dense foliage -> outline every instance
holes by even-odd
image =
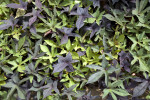
[[[107,100],[131,100],[150,99],[150,23],[150,0],[18,0],[0,0],[0,100],[100,100],[100,98]],[[93,95],[91,86],[94,86],[99,95]],[[98,88],[100,92],[97,91]]]

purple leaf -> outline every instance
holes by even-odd
[[[73,64],[69,64],[66,68],[67,72],[73,72],[74,70],[73,66],[71,65]]]
[[[29,26],[30,26],[37,20],[37,16],[34,16],[30,18],[29,21]]]
[[[78,62],[78,60],[72,60],[72,57],[70,52],[69,52],[66,57],[59,56],[57,57],[59,57],[58,62],[58,63],[53,66],[54,68],[53,73],[57,72],[61,72],[65,69],[69,72],[75,71],[74,70],[74,69],[72,65],[72,63]]]
[[[28,27],[29,23],[29,22],[24,21],[23,24],[23,26],[22,30],[26,29]]]
[[[35,0],[35,4],[41,11],[42,9],[42,4],[40,0]]]
[[[59,72],[63,71],[68,64],[66,63],[59,63],[53,66],[54,68],[53,73]]]
[[[112,0],[113,5],[120,0]]]
[[[36,10],[33,8],[31,13],[28,13],[23,16],[36,16],[40,18],[42,18],[45,17],[40,14],[41,12],[41,10]]]
[[[74,28],[69,28],[63,27],[65,35],[66,34],[71,34]]]
[[[0,21],[6,23],[1,25],[0,26],[0,30],[8,29],[9,27],[13,27],[12,28],[13,31],[14,27],[18,21],[18,19],[14,19],[14,16],[13,18],[11,15],[9,20],[4,20]]]
[[[76,26],[78,30],[84,25],[84,22],[82,22],[86,19],[85,18],[81,16],[81,18],[80,16],[76,22]]]
[[[94,2],[93,3],[94,8],[98,6],[99,8],[100,6],[100,0],[89,0]]]
[[[66,58],[58,55],[57,57],[59,58],[58,61],[58,63],[62,63],[64,61],[62,60]]]
[[[32,13],[28,13],[23,16],[32,16],[34,14]]]
[[[57,88],[57,83],[59,82],[55,81],[50,83],[49,83],[46,85],[42,87],[41,88],[41,89],[45,89],[43,92],[43,99],[50,95],[54,95],[51,93],[53,89],[56,93],[60,94],[58,93],[60,93],[58,89]]]
[[[19,1],[23,10],[24,8],[26,11],[27,7],[27,2],[22,2],[24,1],[20,0]]]
[[[100,27],[95,21],[91,26],[87,28],[87,30],[91,30],[92,31],[90,35],[90,38],[92,38],[96,32],[100,29]]]
[[[72,61],[72,57],[70,52],[69,52],[66,57],[67,62],[68,61]]]
[[[149,85],[149,82],[147,81],[144,82],[135,87],[133,91],[133,97],[137,97],[142,95],[146,90]]]
[[[68,39],[69,36],[78,37],[79,37],[79,35],[75,33],[72,33],[72,32],[74,28],[69,28],[63,27],[63,29],[58,29],[61,33],[66,34],[62,37],[61,42],[61,44],[63,44],[67,43]]]
[[[84,8],[82,8],[78,7],[77,10],[77,14],[80,15],[84,14],[85,10],[84,12]]]
[[[120,58],[119,56],[120,64],[121,67],[124,67],[125,70],[129,72],[130,72],[130,68],[129,68],[131,60],[133,59],[130,53],[127,53],[123,51],[122,50],[119,54]]]
[[[18,9],[18,8],[22,8],[20,4],[12,3],[10,4],[8,4],[7,7]]]
[[[43,98],[44,100],[47,96],[52,95],[51,91],[53,90],[50,88],[49,89],[45,89],[43,92]]]
[[[34,16],[30,18],[29,21],[29,26],[31,26],[37,19],[37,17],[41,18],[45,17],[40,14],[41,12],[41,11],[33,9],[32,8],[32,13],[28,13],[23,16]],[[36,33],[35,31],[34,33]]]
[[[27,2],[23,2],[22,0],[19,0],[20,4],[16,4],[14,3],[9,4],[6,6],[12,8],[16,9],[20,8],[26,10],[27,8]]]
[[[60,93],[57,87],[58,81],[54,81],[53,84],[53,88],[56,93],[60,94]]]
[[[128,72],[130,72],[130,68],[129,67],[127,67],[131,65],[129,64],[126,66],[125,64],[124,69]]]
[[[86,97],[86,100],[94,100],[100,96],[92,96],[91,94],[91,90],[86,96],[85,94],[77,99],[78,100],[84,100]]]
[[[68,42],[68,36],[66,35],[64,35],[61,40],[61,45],[64,44]]]
[[[79,4],[76,4],[72,9],[69,15],[79,15],[77,13],[77,9],[79,6]]]
[[[85,55],[85,52],[77,51],[79,52],[77,52],[79,56],[81,56]]]
[[[1,25],[0,26],[0,30],[4,30],[9,28],[11,25],[7,24],[3,24]]]
[[[116,59],[115,60],[114,59],[112,63],[115,68],[118,62]]]
[[[36,34],[36,30],[35,26],[31,25],[30,30],[30,32]]]
[[[88,15],[88,11],[89,7],[83,8],[79,7],[78,6],[77,11],[76,13],[72,13],[69,15],[78,15],[79,17],[77,21],[76,22],[76,26],[78,30],[84,25],[84,22],[83,21],[87,18],[89,18],[94,17],[89,14]]]
[[[138,77],[134,78],[132,78],[134,81],[139,82],[144,82],[145,80],[146,79],[142,79]]]

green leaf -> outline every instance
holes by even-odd
[[[94,23],[95,19],[96,18],[88,18],[83,22],[90,23]]]
[[[3,86],[3,87],[10,88],[15,87],[15,84],[11,82],[9,82],[4,85]]]
[[[88,47],[86,51],[86,54],[88,58],[91,58],[92,52],[90,47]]]
[[[38,83],[39,82],[44,78],[39,74],[35,74],[38,79]]]
[[[72,0],[65,0],[61,3],[60,4],[59,6],[67,6],[71,4],[72,4]]]
[[[138,41],[141,42],[145,35],[145,32],[143,32],[143,33],[138,35]]]
[[[50,55],[50,52],[47,46],[43,45],[40,45],[40,47],[42,51],[48,53],[46,54]]]
[[[91,64],[92,65],[87,65],[88,69],[89,68],[95,69],[104,70],[103,68],[97,65]]]
[[[103,41],[104,51],[107,51],[109,47],[107,46],[106,37],[107,36],[103,35]]]
[[[135,58],[131,61],[131,65],[136,64],[134,63],[138,61],[138,58],[137,57],[133,57]]]
[[[103,90],[103,94],[102,98],[104,99],[109,93],[109,89],[105,89]]]
[[[124,38],[125,38],[124,34],[122,34],[118,37],[117,41],[118,39],[118,42],[124,42]]]
[[[109,14],[107,14],[103,15],[103,16],[112,21],[116,21],[115,17]]]
[[[38,55],[40,48],[40,44],[42,43],[42,39],[38,40],[35,44],[35,48],[34,51],[33,58]]]
[[[40,27],[36,29],[37,32],[44,33],[50,30],[48,29],[50,28],[40,28]]]
[[[20,62],[20,64],[24,64],[29,61],[32,57],[30,55],[29,57],[25,59],[25,60]]]
[[[144,60],[140,59],[139,58],[140,67],[141,71],[145,71],[150,72],[149,68]]]
[[[52,12],[47,8],[45,7],[43,7],[44,11],[51,17],[53,16]]]
[[[139,11],[140,12],[145,8],[148,2],[148,0],[141,0],[140,4]]]
[[[7,95],[7,99],[5,100],[10,100],[11,97],[15,91],[16,90],[16,86],[14,86],[14,88],[13,86]]]
[[[136,41],[136,37],[130,37],[128,36],[129,39],[134,43],[138,42]]]
[[[123,81],[121,80],[118,80],[114,81],[112,84],[111,82],[111,87],[114,88],[121,85],[122,83],[123,85]]]
[[[18,87],[16,87],[19,98],[24,99],[25,99],[25,96],[24,91],[17,86]]]
[[[16,15],[15,18],[22,16],[27,12],[23,9],[17,9]]]
[[[113,92],[110,92],[113,99],[113,100],[117,100],[117,98]]]
[[[108,72],[106,71],[104,72],[105,76],[105,83],[107,87],[108,84]]]
[[[3,71],[8,74],[13,74],[12,70],[10,70],[12,69],[7,66],[3,66],[5,67],[2,67]]]
[[[20,50],[23,45],[25,41],[26,36],[25,38],[25,36],[19,40],[18,45],[18,50]]]
[[[54,41],[50,40],[45,40],[45,42],[49,45],[53,47],[57,47],[57,45]]]
[[[72,45],[70,39],[68,39],[68,41],[66,45],[66,49],[69,51],[71,51],[72,47]]]
[[[106,68],[108,64],[109,64],[104,55],[103,54],[102,63],[102,67],[105,68]]]
[[[98,81],[98,79],[105,73],[102,71],[98,71],[100,72],[97,72],[91,75],[88,80],[87,84],[90,83],[92,83]]]
[[[130,95],[126,90],[122,89],[113,89],[112,91],[116,94],[120,96],[126,96]]]
[[[136,46],[138,42],[137,42],[135,37],[128,37],[133,43],[131,47],[131,50],[135,49]]]
[[[131,50],[134,50],[137,44],[137,42],[135,43],[133,43],[131,47]]]

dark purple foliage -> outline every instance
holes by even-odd
[[[89,18],[94,17],[88,13],[88,11],[89,7],[84,8],[78,7],[76,12],[74,11],[69,14],[72,15],[78,15],[79,17],[77,21],[76,22],[76,26],[78,30],[84,25],[84,22],[83,21],[87,18]]]
[[[44,18],[44,16],[40,14],[42,12],[40,10],[36,10],[33,8],[31,13],[27,13],[27,14],[23,16],[32,16],[29,20],[29,26],[30,26],[36,21],[38,17],[40,18]]]
[[[19,1],[20,4],[12,3],[7,5],[7,7],[13,8],[16,9],[20,8],[26,10],[27,10],[27,2],[22,2],[24,1],[20,0]]]
[[[128,72],[130,72],[130,67],[129,69],[130,63],[132,60],[133,59],[130,53],[129,52],[127,53],[123,51],[122,50],[119,54],[120,58],[119,56],[120,63],[120,66],[123,67],[124,67],[124,69]]]
[[[42,4],[40,0],[35,0],[35,4],[41,11],[42,9]]]
[[[83,95],[83,96],[77,99],[78,100],[94,100],[100,96],[92,96],[91,94],[91,90],[87,95]]]
[[[120,0],[112,0],[113,5]]]
[[[72,32],[74,28],[69,28],[63,27],[63,29],[57,29],[64,34],[64,35],[61,40],[61,44],[63,44],[67,43],[68,39],[69,36],[76,37],[76,36],[79,37],[79,35],[75,33],[72,33]]]
[[[150,91],[150,80],[148,76],[148,74],[146,78],[135,77],[137,78],[133,78],[131,79],[137,82],[140,82],[140,84],[135,87],[133,91],[133,97],[136,97],[140,96],[145,93],[145,92],[148,87]]]
[[[85,55],[86,52],[84,51],[79,51],[77,52],[79,56],[81,56]]]
[[[100,0],[89,0],[93,2],[94,9],[96,7],[100,7]]]
[[[67,95],[68,97],[72,95],[73,96],[77,95],[76,94],[73,90],[77,85],[77,84],[73,85],[71,87],[67,88],[64,86],[64,89],[62,95]]]
[[[92,38],[96,32],[100,29],[100,27],[95,21],[91,26],[87,28],[87,30],[91,30],[90,38]]]
[[[28,21],[23,21],[23,26],[22,30],[26,29],[28,27],[29,23]]]
[[[36,29],[34,25],[31,25],[30,28],[30,32],[36,34]]]
[[[56,81],[53,82],[51,82],[46,85],[41,87],[41,89],[44,89],[43,94],[43,99],[50,95],[54,95],[51,93],[53,89],[56,93],[60,94],[59,89],[58,91],[57,86],[58,82]]]
[[[69,72],[75,71],[74,70],[72,63],[78,62],[78,60],[73,60],[71,54],[72,53],[68,53],[66,57],[58,56],[59,57],[58,62],[58,63],[53,66],[54,68],[53,73],[60,72],[61,72],[65,69]]]
[[[129,99],[125,91],[120,92],[122,89],[131,94],[133,100],[141,100],[136,98],[144,94],[146,90],[150,89],[150,80],[148,76],[145,78],[141,75],[147,73],[133,66],[139,66],[146,65],[150,65],[150,60],[148,55],[144,56],[140,55],[141,61],[137,62],[132,66],[130,65],[133,58],[129,52],[121,51],[117,60],[116,56],[118,47],[112,47],[113,43],[107,39],[112,40],[116,31],[123,36],[122,26],[118,25],[118,21],[124,23],[125,32],[129,32],[134,38],[136,29],[138,34],[144,29],[146,37],[143,37],[144,41],[143,40],[138,48],[146,46],[145,45],[146,38],[149,38],[149,30],[147,24],[142,21],[142,17],[145,15],[144,11],[148,16],[150,2],[146,5],[143,0],[139,0],[143,4],[137,4],[136,0],[78,0],[79,4],[74,5],[75,1],[73,0],[45,0],[47,1],[39,0],[19,0],[19,3],[13,3],[6,5],[7,9],[14,8],[9,11],[2,9],[2,13],[0,16],[5,19],[10,15],[10,19],[0,21],[3,22],[0,26],[0,30],[4,30],[0,34],[2,39],[4,38],[0,44],[0,50],[1,56],[0,67],[2,80],[2,84],[0,86],[1,90],[0,92],[6,91],[7,95],[7,100],[11,99],[22,100],[39,100],[44,99],[51,95],[57,96],[63,100],[67,99],[88,100],[94,100],[99,96],[92,96],[90,91],[88,94],[82,92],[78,92],[79,87],[83,89],[82,86],[98,85],[101,90],[107,89],[111,89],[105,99],[112,100],[116,97],[119,100],[127,100]],[[61,44],[66,44],[70,40],[73,44],[76,37],[77,49],[78,50],[72,48],[70,50]],[[111,21],[104,17],[101,19],[101,11],[115,16],[115,21]],[[83,23],[88,18],[93,18],[92,14],[96,15],[96,21],[92,23]],[[17,18],[12,17],[11,15],[15,16],[19,14],[21,10],[28,12],[24,15]],[[138,10],[141,10],[138,16],[133,15],[135,7],[139,7]],[[42,52],[45,48],[39,45],[41,44],[46,45],[49,54],[45,56],[46,52]],[[55,55],[64,50],[70,53],[63,53],[67,56],[57,56]],[[76,51],[78,55],[73,56],[79,56],[78,60],[73,60],[72,55]],[[90,67],[95,70],[85,68],[85,64],[97,64]],[[123,43],[127,45],[125,50],[130,50],[129,46],[130,40]],[[13,29],[18,30],[20,34],[10,34]],[[48,61],[50,57],[54,57],[54,62],[52,63]],[[54,32],[55,28],[64,27],[61,29],[56,29],[58,32]],[[15,35],[19,36],[19,41],[15,39]],[[124,34],[124,39],[127,39],[128,34]],[[55,41],[58,46],[51,46]],[[44,21],[38,20],[45,17],[47,17]],[[87,31],[91,32],[90,37],[86,32]],[[136,47],[135,51],[142,52]],[[74,66],[74,65],[78,66],[76,72]],[[76,84],[68,88],[65,88],[72,84]],[[44,40],[48,40],[52,40],[48,43]],[[123,15],[118,12],[113,11],[121,11]],[[95,38],[95,34],[100,37]],[[63,77],[65,73],[68,77]],[[63,80],[67,80],[65,85]],[[26,37],[24,40],[20,37]],[[93,84],[88,84],[88,83],[96,82]],[[45,22],[50,19],[49,23]],[[6,84],[2,85],[5,80]],[[147,4],[149,0],[145,0]],[[89,77],[90,81],[86,81]],[[99,24],[96,23],[99,19]],[[88,49],[87,50],[88,46],[92,48]],[[20,73],[19,69],[23,70]],[[44,25],[47,24],[49,28]],[[52,69],[49,67],[53,65]],[[4,17],[2,14],[5,12]],[[13,0],[9,2],[17,1]],[[43,7],[47,7],[44,10]],[[38,31],[35,31],[37,27]],[[122,44],[116,44],[120,46]],[[6,45],[6,48],[2,47]],[[58,57],[58,63],[56,60]],[[49,4],[51,2],[54,4]],[[134,56],[136,56],[133,51]],[[128,21],[121,20],[123,19]],[[58,41],[61,40],[61,43]],[[10,0],[6,0],[6,2]],[[11,28],[9,30],[5,30]]]
[[[77,9],[79,6],[79,4],[75,4],[77,5],[73,5],[75,6],[71,9],[70,14],[71,15],[73,15],[77,13]]]
[[[12,31],[13,30],[15,25],[17,24],[18,20],[19,19],[14,19],[14,17],[10,16],[10,19],[8,20],[4,20],[0,21],[5,23],[1,25],[0,26],[0,30],[4,30],[10,28],[8,27],[12,27]]]

